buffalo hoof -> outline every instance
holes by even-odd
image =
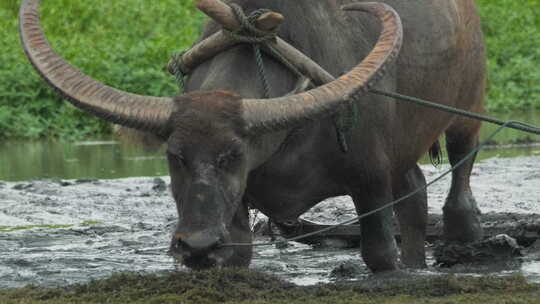
[[[401,258],[401,268],[414,269],[423,269],[427,268],[427,266],[424,255],[424,256],[417,258]]]
[[[468,243],[477,242],[483,239],[483,230],[481,225],[480,216],[481,214],[474,198],[471,193],[464,193],[455,198],[449,198],[443,208],[443,238],[445,242],[449,242]]]

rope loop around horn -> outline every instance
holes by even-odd
[[[185,69],[184,67],[183,56],[187,51],[183,51],[177,52],[172,55],[170,60],[167,66],[167,70],[170,74],[174,76],[177,81],[179,87],[183,90],[185,87],[185,78],[186,78],[188,74]]]

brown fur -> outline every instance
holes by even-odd
[[[214,91],[198,91],[179,96],[175,98],[176,108],[172,116],[174,118],[173,122],[175,131],[181,129],[190,132],[196,130],[203,135],[211,135],[206,132],[221,128],[223,124],[230,126],[237,132],[242,134],[243,128],[241,101],[241,97],[239,95],[227,90],[216,90]]]

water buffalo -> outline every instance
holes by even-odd
[[[416,162],[445,133],[450,163],[454,164],[477,145],[480,123],[432,110],[395,102],[368,92],[370,88],[394,91],[477,112],[482,112],[485,84],[485,59],[483,39],[474,0],[385,0],[380,3],[355,4],[347,0],[233,0],[247,12],[266,7],[285,16],[285,20],[279,31],[279,37],[310,57],[337,79],[307,92],[289,95],[297,82],[296,76],[280,62],[269,56],[264,58],[272,98],[263,100],[263,90],[250,46],[240,45],[215,55],[193,69],[186,84],[186,94],[173,98],[148,97],[127,93],[101,84],[69,65],[51,49],[41,29],[38,10],[40,0],[25,0],[21,6],[20,27],[23,46],[29,59],[43,78],[76,106],[114,123],[155,134],[166,143],[172,190],[180,218],[173,239],[173,252],[190,268],[249,265],[252,253],[250,246],[222,246],[228,243],[248,243],[252,241],[247,206],[252,205],[277,222],[293,221],[320,201],[333,196],[350,195],[359,214],[372,210],[425,184],[425,179]],[[482,238],[478,209],[469,185],[469,177],[473,164],[472,160],[453,173],[451,187],[444,208],[444,238],[449,241],[470,242]],[[361,256],[372,271],[392,270],[398,268],[398,254],[391,226],[392,210],[385,210],[362,220]],[[395,207],[402,234],[402,263],[411,267],[425,266],[424,242],[427,213],[427,197],[425,191]],[[333,114],[352,101],[358,105],[358,122],[346,136],[350,151],[343,153],[337,143]],[[211,37],[219,28],[213,20],[206,28],[201,39]]]

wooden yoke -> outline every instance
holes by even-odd
[[[307,76],[312,80],[315,85],[322,85],[333,81],[335,78],[315,62],[298,50],[283,40],[277,37],[275,41],[271,41],[264,44],[262,49],[272,57],[273,50],[277,52],[298,69],[302,74]],[[195,45],[189,50],[182,55],[182,72],[188,74],[197,66],[224,51],[240,43],[233,39],[221,30]],[[196,0],[196,7],[227,30],[232,31],[239,29],[240,25],[231,7],[220,0]],[[271,31],[284,22],[284,16],[275,12],[268,12],[259,17],[255,25],[258,29],[266,31]],[[171,71],[171,63],[169,63],[169,71]]]

